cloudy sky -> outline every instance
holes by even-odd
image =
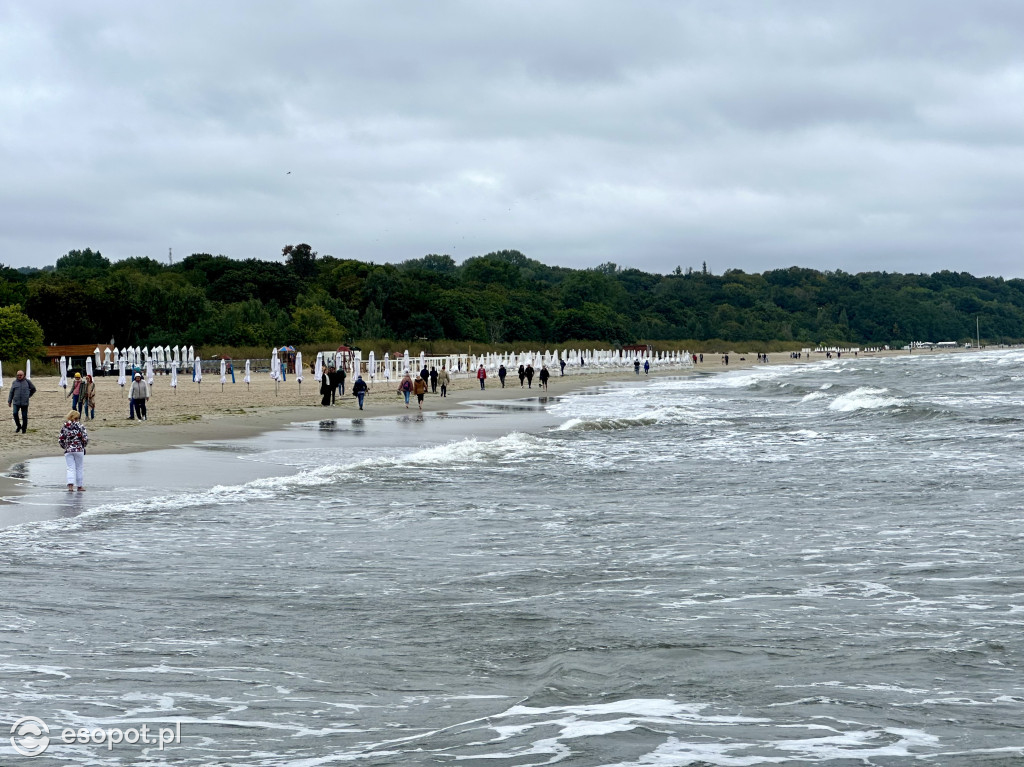
[[[963,270],[978,274],[1024,277],[1024,2],[718,0],[387,2],[216,0],[161,2],[0,2],[0,264],[44,266],[73,248],[93,247],[113,260],[134,256],[177,259],[198,252],[278,260],[285,244],[307,242],[321,253],[383,263],[441,252],[457,260],[508,247],[550,264],[586,267],[609,261],[659,272],[685,267],[755,271],[798,265],[821,269],[910,271]]]

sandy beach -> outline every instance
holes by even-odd
[[[89,454],[127,453],[159,449],[206,440],[246,438],[291,424],[324,418],[347,418],[359,413],[355,398],[347,394],[330,407],[320,406],[319,386],[309,375],[300,386],[293,378],[276,384],[266,374],[253,375],[251,383],[222,384],[211,375],[200,386],[181,376],[176,390],[169,386],[169,376],[155,377],[146,421],[129,420],[127,392],[118,385],[116,377],[97,377],[96,420],[83,420],[90,434]],[[23,460],[61,454],[56,438],[71,403],[57,377],[33,377],[37,392],[30,402],[28,434],[16,434],[9,409],[0,429],[0,465],[6,474],[0,476],[0,495],[19,491],[11,476]],[[533,389],[521,388],[517,377],[510,375],[503,390],[496,376],[489,378],[483,392],[474,377],[453,380],[448,397],[427,393],[423,411],[447,410],[469,401],[512,399],[545,395],[535,378]],[[564,394],[613,381],[638,381],[632,369],[552,377],[547,396]],[[651,369],[650,377],[724,372],[759,365],[755,353],[731,353],[729,366],[722,365],[719,355],[705,355],[704,362],[688,369]],[[363,417],[392,416],[407,413],[403,398],[396,392],[397,382],[376,382],[367,398]],[[803,364],[825,360],[824,353],[794,361],[787,352],[769,355],[769,364]],[[907,356],[907,351],[873,352],[864,356]],[[944,354],[971,350],[939,350],[914,354]],[[413,395],[410,410],[418,409]]]

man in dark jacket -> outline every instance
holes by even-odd
[[[328,380],[331,387],[331,399],[330,404],[334,406],[337,394],[341,391],[343,379],[342,377],[343,371],[338,370],[333,365],[328,367]]]
[[[437,393],[437,385],[439,374],[435,366],[431,366],[429,375],[430,377],[431,393]]]
[[[16,432],[27,433],[29,399],[36,393],[36,388],[30,379],[26,378],[23,370],[17,370],[16,379],[11,385],[8,397],[8,403],[13,409],[13,417],[16,428]]]

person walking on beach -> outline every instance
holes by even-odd
[[[133,419],[144,420],[148,420],[147,407],[147,402],[150,396],[148,384],[144,381],[141,373],[136,373],[131,388],[130,394],[133,405]]]
[[[95,396],[96,386],[93,380],[93,375],[87,374],[81,390],[78,410],[79,414],[84,413],[90,420],[94,420],[95,416]]]
[[[17,370],[16,379],[11,385],[8,396],[8,404],[12,409],[16,432],[27,433],[29,399],[36,393],[36,388],[30,380],[26,378],[23,370]]]
[[[485,381],[487,377],[487,374],[483,364],[480,364],[476,375],[478,379],[480,385],[480,389],[483,390],[485,389]]]
[[[72,410],[81,412],[79,406],[82,383],[82,378],[81,373],[77,372],[74,375],[74,381],[72,386],[66,397],[70,396],[72,399]]]
[[[634,362],[634,370],[636,375],[639,375],[640,365],[639,359],[637,357]]]
[[[550,376],[550,372],[546,366],[542,366],[539,376],[540,385],[544,390],[548,390],[548,383]]]
[[[528,364],[525,369],[525,375],[527,382],[528,388],[532,388],[532,382],[535,372],[535,371],[531,364]]]
[[[422,410],[422,406],[425,394],[428,388],[427,381],[421,376],[414,381],[414,392],[416,395],[419,409]]]
[[[501,388],[505,388],[505,382],[507,374],[507,369],[503,364],[499,366],[498,375],[501,384]]]
[[[352,386],[352,392],[356,397],[358,401],[358,406],[360,410],[363,410],[365,396],[368,392],[368,386],[359,374]]]
[[[521,364],[518,369],[518,375],[520,382],[522,388],[524,384],[526,374],[525,371],[525,366]]]
[[[429,371],[425,364],[420,372],[419,376],[423,381],[426,385],[429,381]]]
[[[644,367],[645,376],[649,374],[650,367],[650,363],[649,360],[645,359],[643,367]]]
[[[84,482],[84,453],[89,440],[88,434],[84,426],[80,422],[80,415],[75,409],[68,413],[59,434],[58,440],[60,447],[65,450],[67,490],[71,493],[77,485],[78,491],[85,491]]]
[[[448,384],[450,383],[451,378],[449,373],[446,368],[444,362],[438,376],[438,380],[440,387],[440,391],[441,397],[446,397]]]
[[[336,397],[339,393],[339,388],[340,382],[337,368],[333,365],[329,365],[327,375],[329,384],[331,388],[331,400],[330,404],[333,405],[336,403]]]
[[[338,369],[338,393],[343,396],[345,394],[345,390],[346,372],[343,365],[342,367]]]
[[[406,370],[402,379],[399,384],[398,391],[400,394],[404,395],[406,409],[409,407],[410,395],[413,389],[413,383],[409,371]]]
[[[321,406],[330,406],[332,403],[333,395],[335,390],[330,381],[330,373],[325,369],[322,373],[320,384],[320,393],[322,397],[321,402]]]
[[[437,394],[437,386],[439,375],[437,370],[435,366],[431,366],[429,375],[430,379],[431,393]]]
[[[561,374],[564,378],[564,372],[566,365],[566,363],[564,359],[560,359],[559,361]]]

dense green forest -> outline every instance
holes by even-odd
[[[0,267],[0,326],[17,321],[20,309],[41,327],[44,343],[91,343],[114,338],[119,345],[177,344],[243,346],[354,343],[361,339],[432,340],[444,339],[493,344],[559,344],[571,339],[613,344],[718,339],[729,342],[811,344],[902,345],[913,340],[971,340],[979,317],[983,338],[992,343],[1024,340],[1024,280],[953,273],[916,274],[823,272],[795,267],[752,274],[732,269],[720,274],[678,269],[664,276],[608,263],[585,271],[545,265],[511,249],[455,262],[447,255],[429,255],[395,264],[377,264],[318,255],[308,244],[284,247],[283,262],[195,254],[173,265],[134,257],[114,263],[90,249],[71,251],[46,269]]]

